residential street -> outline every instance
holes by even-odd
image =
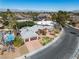
[[[75,35],[70,32],[67,31],[67,29],[65,29],[65,36],[62,37],[62,42],[60,44],[53,47],[49,48],[50,49],[44,52],[46,53],[41,54],[41,53],[38,55],[33,57],[32,59],[70,59],[70,58],[73,54],[75,52],[75,48],[76,49],[79,42],[78,39],[79,41],[79,37]]]

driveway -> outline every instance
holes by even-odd
[[[34,41],[27,42],[25,43],[27,48],[29,52],[31,52],[42,47],[42,46],[39,41],[40,40],[32,40]]]

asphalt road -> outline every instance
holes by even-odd
[[[69,32],[65,30],[65,36],[62,37],[62,41],[63,40],[60,44],[56,46],[52,49],[49,50],[51,51],[46,51],[42,56],[41,54],[31,59],[70,59],[70,58],[73,54],[75,52],[75,48],[76,49],[79,42],[78,39],[79,41],[79,37],[77,36],[73,33]]]

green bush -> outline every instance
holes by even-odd
[[[19,29],[23,27],[29,26],[29,27],[34,25],[36,24],[32,21],[27,21],[25,22],[17,22],[17,28],[19,28]]]
[[[43,45],[45,45],[49,43],[51,41],[49,37],[44,37],[40,43]]]
[[[15,47],[19,47],[23,45],[24,43],[22,39],[18,36],[14,38],[16,39],[13,41]]]

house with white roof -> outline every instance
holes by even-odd
[[[35,25],[31,27],[24,27],[19,30],[21,31],[20,34],[21,36],[24,41],[24,42],[34,40],[39,38],[39,36],[36,32],[40,29],[46,29],[44,28],[50,29],[54,27],[50,26],[45,26],[39,25]]]

